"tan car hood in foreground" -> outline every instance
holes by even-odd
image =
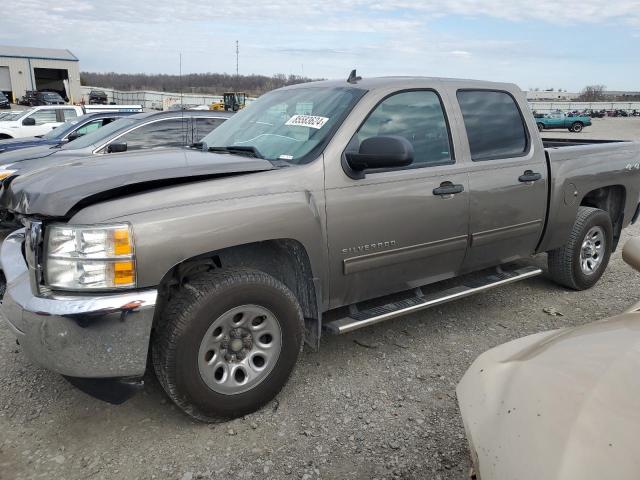
[[[636,480],[640,479],[640,313],[627,313],[622,315],[576,328],[540,333],[507,343],[482,354],[467,371],[457,388],[458,401],[476,465],[481,480]]]

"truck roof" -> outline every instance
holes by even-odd
[[[518,86],[512,83],[494,82],[480,80],[413,76],[391,76],[387,77],[382,77],[362,78],[354,83],[350,83],[346,80],[328,80],[313,82],[303,83],[285,87],[285,89],[292,89],[310,87],[323,87],[327,88],[344,87],[351,86],[349,87],[367,90],[386,89],[391,87],[402,88],[429,87],[435,83],[448,84],[463,88],[475,88],[509,90],[519,90]]]

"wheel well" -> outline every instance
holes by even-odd
[[[5,134],[0,134],[0,139],[12,139],[13,137],[9,136],[11,135]]]
[[[626,195],[625,187],[620,185],[614,185],[596,189],[589,192],[584,196],[580,204],[582,206],[587,206],[597,208],[605,211],[609,213],[612,222],[614,239],[613,250],[616,248],[620,237],[624,220],[624,214]]]
[[[290,289],[299,301],[305,319],[319,321],[318,301],[309,257],[304,247],[300,242],[290,239],[277,239],[241,245],[210,252],[186,260],[172,268],[164,277],[160,286],[161,301],[169,301],[174,290],[185,284],[189,283],[189,278],[197,273],[214,269],[229,267],[242,267],[255,269],[267,273],[280,281]]]

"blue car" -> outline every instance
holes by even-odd
[[[0,154],[8,151],[38,146],[56,146],[70,142],[86,134],[94,131],[124,116],[128,116],[136,112],[102,112],[86,114],[68,121],[42,136],[0,140]]]

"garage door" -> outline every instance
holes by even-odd
[[[11,82],[9,71],[9,67],[0,67],[0,91],[12,91]]]

